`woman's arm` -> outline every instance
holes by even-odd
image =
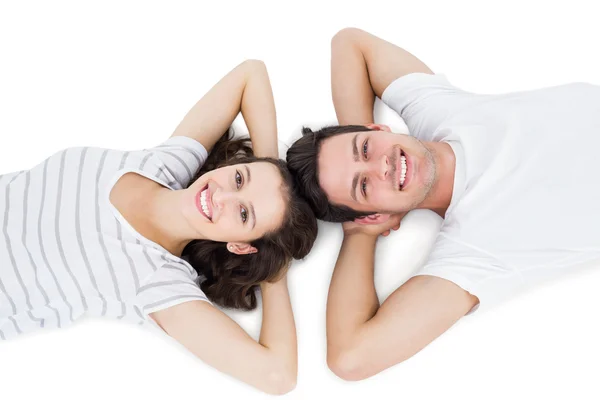
[[[227,131],[240,111],[247,125],[255,154],[260,157],[278,157],[276,114],[272,91],[266,67],[262,61],[256,60],[248,60],[243,62],[231,71],[206,93],[191,109],[177,127],[172,136],[188,136],[200,142],[209,152],[218,139]]]
[[[180,342],[201,359],[217,369],[270,394],[284,394],[295,388],[297,373],[297,346],[295,325],[287,285],[287,276],[274,283],[262,283],[263,313],[262,326],[259,342],[254,341],[245,331],[224,313],[204,301],[191,301],[150,314],[155,321],[171,336]]]

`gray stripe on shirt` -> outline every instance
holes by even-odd
[[[175,285],[180,284],[186,284],[191,285],[197,288],[199,287],[195,284],[195,283],[187,281],[181,280],[170,280],[172,281],[167,281],[154,283],[145,285],[139,288],[137,292],[138,294],[145,291],[156,287],[167,286]]]
[[[140,309],[138,308],[140,307],[134,306],[134,309],[137,315],[143,320],[145,320],[145,319]]]
[[[169,180],[169,178],[165,172],[166,166],[162,165],[164,166],[159,167],[155,175],[155,178],[159,179],[159,177],[162,173],[165,176],[167,185],[171,186],[176,183],[177,183],[181,186],[177,181]]]
[[[6,185],[5,195],[6,193],[3,227],[2,231],[5,238],[6,247],[14,269],[18,279],[23,288],[23,283],[15,264],[14,256],[13,256],[7,231],[8,220],[10,204],[9,205],[10,184],[18,177],[16,176]],[[13,315],[16,314],[16,308],[15,304],[13,300],[10,296],[3,283],[0,278],[0,288],[7,298],[11,306]],[[27,299],[29,295],[26,293]]]
[[[127,251],[125,242],[124,239],[121,243],[121,247],[127,258],[133,278],[136,291],[138,290],[139,286],[139,278],[137,272],[135,268],[134,262],[132,258]]]
[[[116,217],[115,219],[117,230],[117,235],[118,239],[121,243],[123,251],[129,261],[130,257],[124,245],[124,241],[122,235],[122,227],[120,222]],[[122,156],[121,161],[119,166],[119,170],[121,170],[125,167],[126,161],[129,156],[130,152],[125,152]],[[126,313],[125,303],[121,302],[122,314],[116,318],[120,319],[124,317]],[[134,279],[136,290],[139,285],[137,275],[134,275]],[[130,260],[130,269],[134,269],[132,263]],[[118,285],[118,280],[117,283]]]
[[[198,163],[199,168],[203,164],[199,156],[195,152],[188,148],[182,146],[170,145],[161,145],[156,147],[159,147],[157,148],[174,149],[179,149],[184,151],[190,154],[195,158]]]
[[[153,153],[148,153],[142,160],[139,169],[142,171],[147,161],[152,154]]]
[[[189,168],[183,159],[182,159],[177,155],[169,151],[163,151],[164,154],[167,154],[171,156],[180,162],[185,169],[189,177],[189,180],[193,179],[194,176]]]
[[[58,321],[58,310],[49,305],[49,299],[46,292],[38,279],[38,268],[29,249],[26,244],[27,226],[28,206],[28,202],[30,182],[30,172],[28,171],[25,176],[25,187],[23,201],[23,227],[21,239],[23,247],[27,252],[30,263],[33,268],[35,281],[36,286],[43,296],[45,303],[52,311],[53,309]],[[34,318],[30,310],[29,314],[32,319],[40,321],[40,325],[43,329],[46,320]]]
[[[42,218],[45,204],[47,177],[47,171],[48,159],[44,163],[42,183],[42,192],[40,210],[38,220],[38,241],[40,245],[40,251],[44,262],[48,270],[52,276],[58,291],[63,301],[67,306],[69,310],[70,320],[73,321],[73,309],[71,304],[67,300],[64,292],[59,284],[58,280],[55,274],[48,261],[45,251],[42,234]],[[62,328],[61,327],[60,313],[58,318],[57,323],[58,328]]]
[[[99,289],[96,279],[94,274],[83,242],[81,230],[81,186],[85,160],[86,155],[88,148],[84,148],[81,153],[80,160],[80,166],[77,180],[75,214],[75,228],[78,245],[92,284],[102,302],[102,310],[101,315],[105,317],[107,310],[107,301]]]
[[[18,334],[22,334],[23,333],[20,329],[16,321],[13,316],[9,316],[8,318],[13,324]]]
[[[73,273],[66,259],[60,235],[60,229],[59,225],[60,219],[60,209],[63,189],[64,167],[67,150],[62,153],[58,179],[58,187],[56,204],[55,215],[55,233],[58,246],[59,254],[67,272],[78,290],[84,309],[87,310],[88,306],[80,285]]]
[[[99,204],[100,190],[99,185],[101,172],[104,166],[108,150],[104,150],[102,154],[97,172],[96,179],[95,212],[96,222],[96,227],[98,234],[100,243],[109,271],[111,277],[117,300],[122,303],[122,315],[116,318],[122,319],[125,313],[118,284],[117,282],[113,265],[108,253],[101,227],[100,210]]]
[[[147,260],[151,265],[153,269],[153,271],[156,271],[158,268],[156,264],[154,262],[149,255],[147,251],[147,246],[143,245],[143,253]]]
[[[178,259],[172,260],[167,259],[166,255],[163,253],[160,257],[167,263],[174,263],[183,267],[184,267],[187,272],[193,275],[196,271],[192,266],[187,263],[182,262]],[[167,253],[171,256],[176,258],[177,257],[171,255],[170,253]]]
[[[163,265],[161,268],[171,269],[186,273],[186,274],[190,272],[185,268],[181,267],[183,266],[176,265],[166,264],[168,265]]]
[[[153,308],[157,306],[160,306],[169,302],[181,299],[189,298],[190,299],[207,300],[206,296],[196,295],[178,295],[163,299],[147,305],[142,308],[145,313],[147,309]]]

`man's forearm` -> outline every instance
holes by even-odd
[[[359,124],[363,125],[373,123],[373,109],[375,96],[370,82],[366,62],[356,40],[356,30],[350,29],[345,29],[336,34],[332,40],[331,49],[331,80],[333,101],[339,125]]]
[[[328,343],[337,346],[346,346],[359,327],[375,315],[379,307],[379,303],[374,284],[374,256],[377,237],[363,234],[354,234],[344,238],[331,281],[327,305],[327,333]]]

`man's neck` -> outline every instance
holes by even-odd
[[[436,168],[435,180],[428,196],[425,200],[418,208],[423,209],[429,209],[435,212],[443,218],[449,206],[452,199],[455,175],[456,159],[454,152],[449,144],[445,142],[422,142],[430,151],[434,157]]]

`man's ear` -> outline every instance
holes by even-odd
[[[227,248],[230,252],[238,255],[251,254],[256,253],[258,250],[254,247],[247,243],[239,242],[228,242],[227,244]]]
[[[389,126],[382,124],[366,124],[368,125],[364,125],[368,128],[374,130],[382,131],[391,132],[391,130]]]
[[[354,222],[363,225],[379,224],[385,222],[389,219],[391,215],[389,214],[385,214],[375,213],[377,214],[372,214],[364,217],[360,217],[355,219]]]

